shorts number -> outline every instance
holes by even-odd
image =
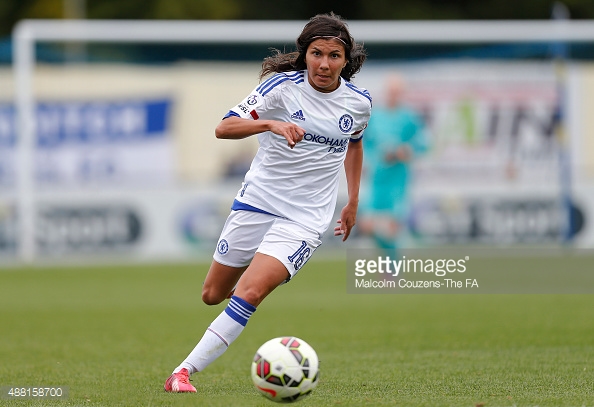
[[[296,271],[300,269],[307,260],[311,252],[310,248],[307,247],[307,243],[304,241],[302,241],[301,245],[297,251],[290,256],[288,256],[288,260],[293,264]]]

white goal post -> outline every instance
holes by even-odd
[[[35,234],[36,222],[35,181],[34,177],[35,119],[35,98],[33,90],[33,78],[36,61],[35,46],[37,42],[98,42],[121,43],[126,42],[149,43],[280,43],[293,44],[305,22],[301,21],[154,21],[96,20],[23,20],[13,30],[13,65],[15,82],[15,103],[17,114],[17,186],[19,230],[18,248],[20,260],[28,264],[36,259]],[[442,43],[508,43],[531,42],[579,42],[594,41],[594,21],[552,21],[350,21],[349,26],[355,39],[367,44]]]

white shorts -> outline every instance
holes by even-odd
[[[256,252],[272,256],[283,263],[292,278],[301,268],[321,243],[318,233],[304,227],[292,221],[272,215],[257,212],[242,210],[233,210],[228,217],[224,226],[213,257],[216,262],[232,267],[244,267],[249,265]]]

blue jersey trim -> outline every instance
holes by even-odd
[[[356,86],[349,82],[345,82],[346,86],[357,93],[365,97],[372,103],[372,98],[370,94],[367,90],[362,90],[356,87]]]
[[[222,118],[225,119],[229,117],[241,117],[238,114],[232,111],[230,111]]]
[[[264,82],[259,86],[255,90],[263,96],[264,96],[280,84],[288,80],[290,80],[298,84],[304,82],[304,71],[299,71],[292,74],[282,73],[277,74],[273,76]]]
[[[239,201],[235,199],[231,207],[231,210],[243,210],[261,213],[266,214],[273,216],[278,216],[276,215],[268,212],[250,205]]]
[[[357,143],[361,141],[363,137],[362,135],[360,138],[356,139],[350,138],[350,142],[355,143]]]

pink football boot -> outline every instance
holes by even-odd
[[[189,374],[186,368],[182,368],[179,372],[172,374],[166,381],[164,387],[165,391],[170,392],[176,393],[185,392],[197,392],[196,388],[190,384],[189,379]]]

